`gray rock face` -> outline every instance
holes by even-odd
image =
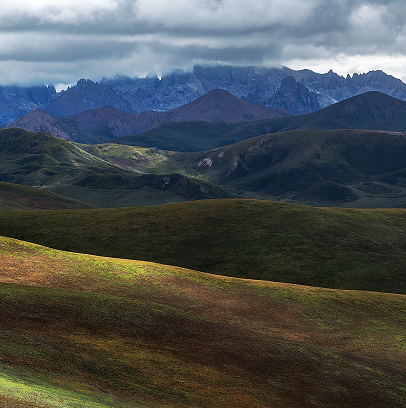
[[[134,111],[158,110],[170,110],[190,102],[215,88],[224,89],[236,96],[252,103],[257,103],[267,106],[285,109],[295,114],[302,114],[316,111],[339,101],[370,91],[378,91],[402,100],[406,100],[406,85],[401,81],[381,71],[372,71],[365,74],[342,77],[331,71],[325,74],[318,74],[308,70],[295,71],[286,67],[278,68],[222,66],[195,66],[192,72],[185,72],[177,71],[160,79],[154,78],[131,79],[122,77],[113,79],[105,79],[100,82],[109,86],[116,92],[121,94],[130,104]]]
[[[175,71],[161,78],[156,77],[136,78],[123,77],[105,78],[99,83],[81,79],[77,84],[57,94],[54,87],[0,87],[0,124],[6,124],[26,113],[39,107],[58,118],[109,105],[125,113],[134,113],[146,111],[167,111],[193,101],[215,88],[223,89],[242,99],[267,106],[286,109],[295,114],[309,113],[356,95],[371,91],[378,91],[402,100],[406,100],[406,85],[401,81],[381,71],[372,71],[365,74],[342,77],[331,71],[325,74],[320,74],[307,70],[294,71],[286,67],[277,68],[220,66],[196,66],[191,72]]]
[[[88,80],[81,79],[76,86],[68,88],[67,90],[61,92],[44,104],[43,109],[55,117],[59,118],[79,113],[86,110],[95,109],[110,105],[119,110],[129,113],[131,109],[130,103],[124,99],[120,93],[115,91],[109,86]]]
[[[52,96],[56,94],[56,89],[52,86],[38,86],[28,87],[6,86],[7,87],[0,86],[0,124],[7,124],[24,114],[35,109],[42,104],[47,102]]]
[[[296,81],[291,75],[282,80],[280,88],[275,92],[271,98],[263,102],[266,106],[270,106],[283,109],[298,114],[303,114],[316,111],[321,108],[319,101],[318,103],[317,94],[313,91],[311,91],[301,83]]]

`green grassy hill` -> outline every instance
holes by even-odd
[[[0,405],[17,407],[156,408],[247,407],[260,408],[343,407],[404,407],[406,403],[405,378],[406,304],[404,295],[325,289],[223,277],[151,263],[98,257],[58,251],[8,238],[0,238],[0,259],[2,267],[0,278]]]
[[[149,149],[113,144],[90,146],[82,146],[86,151],[109,162],[123,165],[134,170],[162,174],[174,172],[208,182],[226,189],[233,197],[268,199],[317,206],[325,206],[369,208],[393,208],[406,206],[405,166],[406,148],[404,133],[366,130],[313,130],[296,130],[264,135],[212,150],[199,152],[172,152],[157,150],[158,159],[147,153]],[[130,160],[132,149],[138,150],[133,154],[140,155],[140,160]]]
[[[33,133],[18,129],[6,129],[0,131],[0,180],[24,185],[42,187],[61,195],[85,202],[92,206],[101,207],[108,207],[165,204],[198,199],[231,197],[223,189],[203,180],[196,180],[189,176],[187,170],[178,175],[177,170],[184,168],[173,160],[166,166],[166,172],[157,175],[162,162],[169,161],[170,152],[164,152],[157,149],[145,149],[107,144],[94,146],[75,144],[46,133]]]
[[[92,208],[92,206],[83,202],[59,195],[42,189],[4,182],[0,182],[0,210],[40,210],[63,209],[77,209]]]
[[[350,130],[328,130],[324,131],[306,130],[297,130],[255,137],[232,145],[206,152],[182,154],[184,161],[203,178],[212,183],[223,186],[231,192],[278,200],[291,201],[310,205],[323,206],[382,207],[404,207],[406,203],[405,174],[406,142],[405,133],[378,131]]]
[[[67,184],[58,186],[48,187],[49,190],[64,195],[93,204],[98,207],[104,208],[161,205],[195,200],[200,199],[211,199],[228,198],[232,196],[223,189],[207,182],[203,180],[198,180],[179,174],[147,174],[143,175],[115,174],[111,173],[103,174],[94,173],[74,182]]]
[[[99,255],[158,262],[223,275],[343,289],[371,290],[406,294],[405,270],[406,266],[406,210],[355,210],[331,208],[317,208],[265,201],[247,200],[206,200],[164,206],[89,210],[67,210],[43,212],[37,211],[0,213],[0,234],[65,250]]]
[[[34,133],[19,129],[2,129],[0,133],[0,177],[1,181],[34,186],[63,184],[83,177],[94,172],[100,173],[126,171],[108,162],[91,155],[72,143],[44,132]]]
[[[14,129],[0,131],[0,180],[21,184],[46,188],[50,191],[103,208],[148,205],[159,205],[211,198],[255,198],[298,203],[307,205],[364,208],[404,208],[406,204],[405,164],[406,152],[405,133],[367,130],[297,130],[265,135],[208,151],[196,152],[176,152],[157,149],[115,144],[88,145],[76,144],[42,133],[37,134]]]

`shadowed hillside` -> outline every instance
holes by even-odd
[[[372,290],[386,292],[406,293],[404,274],[406,266],[405,238],[406,224],[406,210],[352,210],[328,208],[320,209],[290,204],[251,200],[206,200],[164,206],[91,210],[36,212],[9,212],[0,217],[0,234],[64,250],[108,256],[159,262],[224,275],[344,289]]]
[[[326,131],[304,130],[298,130],[262,136],[210,151],[184,155],[184,160],[190,163],[197,172],[208,181],[245,194],[254,193],[259,197],[290,201],[319,206],[380,207],[404,207],[406,203],[406,191],[403,179],[406,172],[406,133],[394,132],[354,130],[330,130]]]
[[[63,209],[75,209],[92,208],[92,206],[83,202],[77,201],[67,197],[64,197],[48,191],[32,187],[3,182],[0,182],[0,210],[40,210]]]

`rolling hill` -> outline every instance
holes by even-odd
[[[112,163],[128,163],[128,167],[141,171],[162,174],[171,172],[186,175],[221,187],[234,197],[268,199],[317,206],[356,207],[361,208],[393,208],[406,206],[406,190],[403,180],[406,170],[405,166],[406,154],[406,134],[401,132],[361,130],[295,130],[260,136],[242,141],[232,145],[201,152],[165,152],[165,159],[140,167],[142,160],[120,161],[120,157],[127,149],[125,145],[81,146],[88,152]]]
[[[155,205],[210,198],[227,198],[232,196],[221,188],[203,180],[194,179],[187,171],[179,172],[184,166],[177,165],[175,160],[168,165],[165,172],[154,171],[154,167],[163,161],[169,161],[170,153],[152,149],[100,145],[93,147],[71,143],[66,140],[54,137],[45,132],[35,133],[25,131],[21,129],[5,129],[0,131],[0,180],[13,183],[46,188],[48,190],[99,207],[110,207],[144,205]],[[92,154],[85,151],[85,146]]]
[[[406,224],[406,210],[363,210],[327,208],[321,209],[291,204],[254,200],[232,200],[206,200],[160,206],[88,210],[28,211],[16,211],[0,214],[0,235],[16,238],[63,250],[113,257],[142,260],[174,265],[216,274],[245,278],[285,282],[342,289],[368,290],[406,294],[406,282],[404,276],[406,265],[405,238]]]
[[[12,128],[0,130],[0,180],[24,185],[35,186],[62,184],[85,176],[94,172],[104,173],[109,172],[126,172],[117,166],[93,156],[66,140],[55,137],[45,132],[34,133],[19,129]]]
[[[296,130],[262,136],[242,141],[233,145],[204,152],[184,154],[184,158],[205,180],[241,194],[258,194],[257,197],[291,201],[318,206],[386,207],[404,207],[406,203],[406,193],[403,178],[406,173],[406,133],[362,130],[328,130],[324,131],[306,130]]]
[[[14,129],[0,131],[0,180],[15,183],[45,188],[56,193],[100,207],[124,207],[166,204],[208,198],[253,198],[282,201],[317,206],[355,207],[362,208],[393,208],[406,206],[406,187],[403,180],[405,176],[406,140],[404,133],[398,132],[355,130],[297,130],[265,135],[213,150],[193,153],[169,152],[154,148],[147,148],[109,143],[98,145],[73,144],[45,133],[37,134]]]
[[[344,407],[397,408],[405,406],[405,296],[371,292],[331,290],[294,285],[227,278],[158,264],[98,257],[59,251],[7,238],[0,238],[0,257],[2,265],[0,280],[0,352],[2,356],[0,367],[0,404],[13,407],[150,408],[252,407],[257,408],[313,407],[328,408]]]
[[[52,116],[40,108],[38,108],[18,118],[6,126],[7,129],[18,128],[37,133],[40,132],[47,132],[56,137],[72,141],[79,139],[79,133],[74,129],[60,120]]]
[[[49,191],[37,188],[3,182],[0,182],[0,210],[35,210],[68,209],[77,209],[92,208],[93,206],[80,201],[58,195]]]
[[[60,119],[62,121],[73,128],[79,131],[84,131],[100,125],[101,125],[119,118],[122,118],[127,116],[126,114],[111,106],[104,106],[104,107],[83,111],[79,113],[67,116]]]
[[[116,143],[148,147],[152,145],[165,150],[182,151],[195,151],[208,150],[231,144],[257,136],[266,134],[298,129],[325,130],[336,129],[355,129],[401,131],[406,131],[406,102],[397,99],[375,91],[371,91],[342,101],[315,112],[303,115],[287,116],[283,118],[267,119],[249,122],[229,123],[209,123],[195,122],[165,123],[145,132],[116,139]]]
[[[59,119],[52,116],[50,114],[39,108],[29,112],[4,127],[8,129],[14,128],[18,128],[37,133],[40,132],[47,132],[57,137],[71,141],[86,143],[101,143],[111,140],[111,135],[106,136],[101,132],[97,131],[94,135],[86,131],[94,127],[98,128],[101,125],[118,118],[123,117],[127,115],[110,106],[105,107],[86,111]]]

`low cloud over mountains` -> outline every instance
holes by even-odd
[[[209,0],[197,1],[175,0],[96,0],[85,2],[76,0],[65,2],[15,0],[0,11],[1,32],[0,63],[3,85],[43,83],[70,84],[83,77],[98,81],[105,75],[121,74],[135,76],[157,73],[165,74],[177,68],[190,69],[197,63],[277,66],[281,64],[296,67],[306,66],[323,73],[332,68],[342,74],[353,72],[366,72],[372,69],[382,69],[396,76],[405,75],[400,67],[405,65],[404,48],[406,37],[404,3],[398,0],[374,1],[282,0],[260,0],[252,4],[239,0]]]

